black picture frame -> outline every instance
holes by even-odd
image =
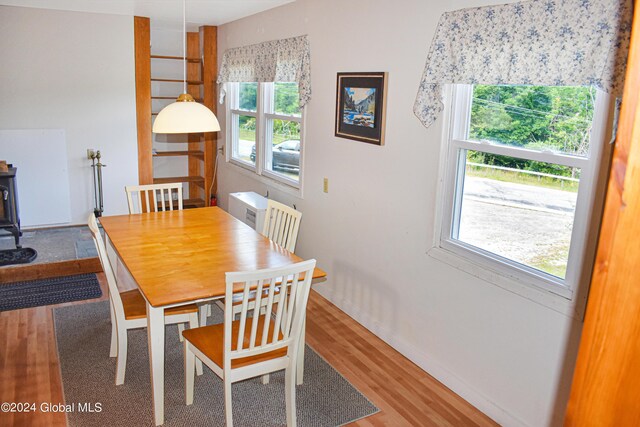
[[[387,72],[339,72],[337,76],[337,83],[335,129],[335,136],[359,141],[377,145],[384,145],[384,141],[386,114],[386,96]]]

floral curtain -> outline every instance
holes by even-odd
[[[304,35],[302,36],[265,42],[247,46],[229,49],[224,53],[217,81],[220,85],[220,103],[224,102],[225,90],[224,83],[231,82],[297,82],[299,86],[299,104],[301,108],[311,99],[310,72],[310,53],[308,37]]]
[[[441,85],[454,83],[473,84],[572,85],[590,85],[618,97],[622,94],[632,19],[632,0],[532,0],[511,4],[459,10],[442,14],[431,45],[413,111],[426,128],[432,124],[443,109]]]

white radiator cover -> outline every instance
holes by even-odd
[[[228,202],[229,214],[240,220],[260,233],[262,231],[267,207],[267,199],[264,197],[254,192],[238,192],[234,193],[230,193]]]

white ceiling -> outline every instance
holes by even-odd
[[[182,0],[0,0],[0,5],[27,7],[58,10],[135,16],[143,16],[150,17],[152,26],[166,28],[182,28]],[[186,20],[190,28],[197,27],[201,25],[219,25],[291,2],[296,0],[186,0]]]

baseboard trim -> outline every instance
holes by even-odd
[[[483,394],[478,391],[437,361],[424,355],[424,351],[398,338],[396,334],[374,320],[367,314],[356,308],[353,304],[344,300],[334,301],[325,294],[324,296],[355,320],[384,341],[462,398],[502,426],[527,427],[526,423],[503,409]]]

